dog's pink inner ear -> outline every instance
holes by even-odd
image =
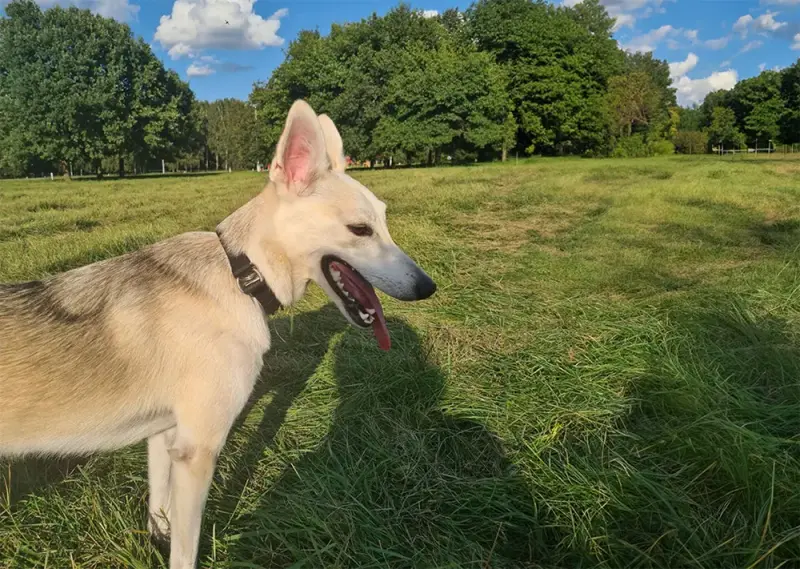
[[[287,143],[286,149],[284,155],[284,168],[288,182],[305,184],[311,182],[312,166],[313,159],[314,161],[312,139],[314,135],[313,129],[309,129],[304,125],[295,123],[292,127]]]

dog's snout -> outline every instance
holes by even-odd
[[[415,284],[415,291],[416,299],[419,300],[427,299],[435,293],[437,289],[436,283],[426,274],[422,273],[418,277]]]

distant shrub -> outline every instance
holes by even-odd
[[[617,158],[631,158],[644,157],[648,156],[648,149],[641,134],[635,134],[631,136],[618,139],[611,156]]]
[[[680,131],[672,138],[677,153],[684,154],[702,154],[707,152],[708,146],[708,136],[705,132],[697,131]]]
[[[671,155],[675,153],[675,145],[671,142],[667,140],[659,140],[648,143],[649,155],[656,156]]]

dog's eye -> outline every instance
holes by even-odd
[[[369,225],[365,224],[358,224],[354,225],[347,225],[347,227],[352,234],[359,236],[371,236],[373,233],[373,229]]]

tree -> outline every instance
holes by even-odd
[[[493,54],[497,62],[506,68],[509,78],[509,92],[514,104],[515,119],[520,126],[518,144],[523,151],[551,154],[580,154],[601,152],[608,144],[608,116],[604,100],[609,78],[622,72],[623,54],[612,37],[613,22],[599,3],[594,0],[586,1],[573,7],[556,6],[541,1],[515,0],[480,0],[465,12],[470,32],[478,48]]]
[[[707,133],[701,131],[679,130],[672,140],[677,153],[684,154],[702,154],[708,151],[709,138]]]
[[[800,141],[800,59],[797,62],[783,70],[781,74],[780,91],[782,100],[785,106],[785,111],[783,115],[779,120],[780,140],[785,143],[792,144]]]
[[[781,74],[775,71],[767,70],[755,77],[739,81],[729,94],[727,104],[736,114],[738,127],[743,131],[748,141],[775,139],[779,136],[779,122],[785,110],[784,102],[781,97]]]
[[[508,116],[512,108],[506,89],[507,77],[491,56],[472,49],[461,49],[451,45],[444,44],[435,50],[420,49],[407,52],[405,70],[394,77],[387,87],[386,112],[377,125],[375,135],[376,148],[387,155],[401,150],[406,156],[436,161],[443,152],[460,157],[477,156],[478,152],[485,149],[500,151],[509,143],[509,132],[516,129]]]
[[[632,136],[635,127],[645,131],[656,121],[660,120],[662,109],[662,101],[661,94],[654,84],[650,75],[641,71],[634,71],[624,75],[613,77],[610,82],[608,98],[613,120],[619,136]]]
[[[0,20],[0,115],[5,117],[0,145],[18,166],[28,170],[36,163],[71,164],[79,161],[93,164],[99,175],[104,158],[118,158],[120,174],[124,172],[124,156],[143,158],[159,153],[166,157],[187,149],[194,139],[191,115],[194,98],[187,85],[173,72],[167,72],[144,41],[134,39],[127,25],[74,8],[64,9],[57,6],[43,12],[32,0],[15,0],[6,7],[6,17]]]
[[[715,107],[712,112],[712,121],[708,131],[709,142],[712,146],[719,144],[726,148],[741,148],[745,143],[745,137],[738,129],[736,125],[736,116],[732,109],[725,107]]]

